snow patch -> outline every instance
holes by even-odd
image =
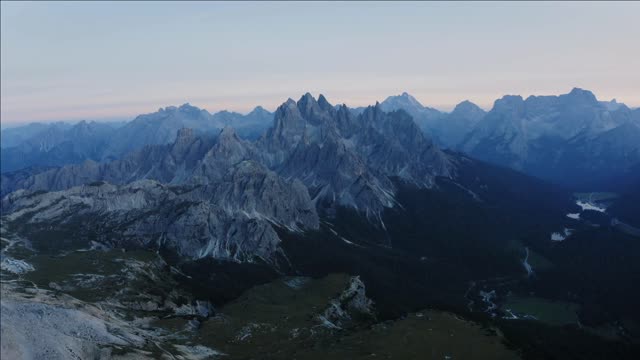
[[[599,206],[595,204],[590,202],[586,202],[579,200],[575,203],[581,207],[582,211],[589,210],[600,212],[604,213],[606,211],[606,207]]]
[[[175,349],[182,353],[182,358],[190,360],[200,360],[209,359],[216,356],[227,355],[225,354],[210,348],[200,345],[191,346],[183,345],[173,345]]]
[[[569,213],[565,215],[567,216],[567,217],[575,220],[579,220],[580,218],[580,213]]]
[[[309,280],[309,278],[305,277],[293,277],[288,279],[284,280],[284,283],[289,287],[296,290],[302,288]]]
[[[503,318],[505,319],[516,320],[520,318],[514,314],[511,309],[506,309],[505,311],[506,315]]]
[[[554,241],[563,241],[572,234],[573,229],[564,228],[563,232],[553,232],[551,235],[551,240]]]
[[[530,277],[532,276],[534,272],[531,265],[530,265],[528,261],[529,255],[529,251],[528,247],[525,247],[525,249],[526,253],[525,258],[522,263],[527,273],[527,276]]]
[[[21,260],[14,259],[10,257],[4,257],[0,264],[0,268],[5,271],[18,275],[26,273],[35,270],[33,266],[25,261]]]
[[[343,237],[340,238],[346,243],[352,245],[354,245],[354,243],[350,241]]]

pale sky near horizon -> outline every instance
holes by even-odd
[[[289,97],[297,99],[304,93],[325,94],[330,102],[360,107],[407,90],[425,105],[447,110],[466,98],[488,109],[495,99],[507,94],[540,95],[568,93],[574,86],[592,90],[600,100],[616,99],[633,107],[640,106],[640,46],[640,3],[545,3],[380,2],[324,3],[264,2],[258,3],[86,2],[16,3],[1,1],[1,125],[31,121],[125,119],[163,107],[187,102],[213,112],[224,109],[246,112],[258,104],[272,110]]]

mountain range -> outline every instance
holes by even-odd
[[[333,107],[322,94],[317,100],[307,93],[297,101],[289,99],[276,110],[272,126],[256,141],[242,140],[231,127],[224,127],[216,136],[186,128],[180,129],[170,144],[147,145],[116,160],[99,162],[88,160],[82,163],[47,169],[31,174],[3,174],[3,211],[12,214],[7,221],[28,221],[30,231],[39,228],[33,224],[55,221],[77,223],[77,217],[94,213],[114,212],[117,216],[96,217],[110,224],[81,223],[90,226],[84,230],[115,228],[130,231],[116,220],[124,213],[121,220],[130,225],[133,217],[147,223],[147,216],[152,216],[153,222],[162,224],[185,221],[204,224],[209,231],[195,251],[178,250],[195,258],[208,253],[207,247],[228,248],[228,241],[237,245],[243,241],[227,239],[229,226],[250,222],[257,233],[251,236],[244,232],[242,238],[269,237],[270,254],[242,250],[244,260],[257,256],[276,263],[277,227],[297,231],[318,229],[318,216],[332,218],[341,209],[347,209],[384,229],[383,213],[400,206],[397,199],[401,189],[410,188],[441,191],[452,186],[464,194],[468,203],[482,202],[484,195],[495,190],[478,187],[483,178],[469,179],[466,168],[483,166],[461,154],[444,152],[427,137],[404,111],[384,112],[380,103],[366,108],[357,116],[345,106]],[[137,214],[143,209],[166,203],[172,208],[185,206],[183,214],[191,220],[176,219],[159,221],[156,212]],[[135,225],[137,238],[166,234],[168,230]],[[95,196],[119,199],[111,205],[100,205]],[[201,206],[215,206],[215,222],[211,210],[202,210]],[[238,249],[224,256],[235,258]],[[110,230],[118,239],[124,235]],[[190,213],[192,205],[201,210]],[[173,212],[158,211],[175,217]],[[218,226],[206,226],[211,220]],[[78,212],[77,206],[88,208]],[[185,242],[173,242],[190,247]],[[121,209],[119,202],[128,205]],[[192,114],[203,114],[190,109]]]
[[[640,155],[640,109],[632,110],[621,104],[599,102],[591,92],[575,88],[568,94],[557,96],[531,96],[525,99],[519,96],[506,96],[496,101],[492,110],[473,128],[459,145],[460,149],[473,156],[493,163],[513,168],[538,177],[576,189],[590,190],[606,188],[609,181],[626,175],[638,161]]]
[[[387,98],[382,104],[385,109],[392,110],[402,109],[412,115],[423,131],[432,135],[438,144],[446,148],[462,151],[474,157],[499,165],[509,167],[570,188],[585,190],[614,188],[617,179],[633,176],[633,167],[638,164],[640,157],[639,147],[640,109],[632,109],[616,101],[598,101],[591,91],[575,88],[570,93],[558,96],[531,96],[526,99],[509,95],[497,100],[489,113],[467,101],[458,104],[451,113],[443,113],[423,105],[407,93]]]
[[[213,114],[187,104],[177,107],[172,106],[160,109],[154,113],[141,115],[129,122],[122,124],[100,123],[82,121],[74,125],[64,123],[42,124],[35,123],[21,127],[2,130],[2,172],[13,171],[35,166],[58,166],[83,162],[84,160],[105,161],[119,158],[131,151],[139,149],[147,145],[167,144],[172,142],[178,130],[184,128],[207,134],[216,133],[225,126],[233,126],[240,135],[247,138],[256,138],[271,125],[273,115],[261,107],[257,107],[246,115],[233,112],[223,111]]]
[[[200,247],[189,251],[179,246],[194,247],[184,242],[172,241],[180,254],[188,254],[195,258],[210,254],[208,248],[227,249],[224,256],[215,251],[216,257],[257,256],[275,263],[277,237],[270,225],[274,224],[289,229],[318,229],[317,209],[347,207],[379,219],[384,208],[393,208],[396,190],[395,178],[422,188],[434,187],[436,176],[452,177],[452,158],[441,151],[419,131],[410,117],[404,112],[384,113],[378,105],[368,108],[359,116],[354,116],[344,105],[337,110],[321,95],[318,102],[308,93],[297,102],[290,99],[276,110],[273,126],[259,139],[254,142],[240,139],[233,128],[225,127],[216,137],[185,128],[179,129],[173,143],[147,146],[131,152],[121,159],[99,163],[92,160],[50,169],[15,180],[6,175],[3,179],[3,194],[12,193],[3,201],[3,209],[14,214],[6,219],[13,222],[25,212],[38,214],[30,223],[49,222],[62,216],[72,219],[96,212],[125,213],[122,221],[130,222],[132,216],[149,222],[143,215],[131,215],[149,207],[157,208],[161,204],[174,208],[186,202],[184,214],[190,220],[165,219],[162,224],[187,221],[200,224],[213,232],[200,241]],[[228,250],[254,236],[269,244],[269,253],[244,249]],[[246,231],[233,233],[241,238],[226,241],[230,226],[238,226],[244,222],[251,222],[241,226],[257,233],[250,235]],[[140,224],[137,239],[169,231],[152,227],[146,230]],[[106,223],[99,226],[85,221],[86,231],[98,228],[105,232]],[[103,206],[96,196],[116,199]],[[53,193],[34,196],[32,191],[58,191]],[[84,204],[90,207],[77,213],[75,208]],[[161,184],[177,187],[163,192]],[[109,224],[118,223],[113,216],[108,216]],[[196,205],[203,199],[208,199],[205,205]],[[158,223],[157,214],[153,212],[154,223]],[[172,212],[157,210],[174,217]],[[208,208],[215,205],[215,215]],[[131,205],[120,208],[117,203]],[[192,205],[199,210],[191,212]]]
[[[427,139],[442,148],[465,152],[473,157],[523,172],[573,189],[592,190],[615,188],[621,178],[635,176],[633,170],[640,161],[640,109],[632,109],[615,101],[598,101],[591,92],[576,88],[567,94],[558,96],[531,96],[526,99],[509,95],[497,100],[491,110],[487,112],[469,101],[463,101],[448,113],[424,106],[408,93],[389,97],[379,104],[381,110],[388,113],[401,109],[408,114]],[[82,122],[75,125],[56,123],[48,125],[34,124],[2,131],[2,173],[26,169],[80,163],[86,160],[102,162],[121,158],[129,152],[146,146],[171,143],[180,128],[190,128],[202,134],[214,134],[226,126],[233,127],[240,138],[257,140],[270,128],[275,115],[259,106],[247,115],[226,111],[213,114],[187,104],[177,107],[168,107],[151,114],[141,115],[129,122],[119,126],[92,122]],[[368,107],[363,107],[348,110],[357,119]],[[334,106],[333,111],[340,111],[340,106]]]
[[[416,124],[406,111],[383,112],[381,103],[366,108],[357,116],[344,105],[332,106],[322,94],[317,100],[307,93],[297,101],[289,99],[276,110],[272,126],[255,141],[241,139],[232,127],[225,127],[216,134],[185,128],[178,129],[171,143],[146,145],[115,160],[98,162],[91,160],[29,173],[3,173],[2,185],[4,221],[17,232],[30,238],[52,237],[51,224],[56,222],[59,233],[72,235],[77,241],[94,239],[113,247],[162,249],[192,260],[209,257],[240,262],[263,262],[280,269],[295,258],[284,246],[285,233],[300,234],[319,231],[321,222],[340,224],[346,216],[377,233],[370,238],[362,238],[363,234],[349,229],[331,230],[347,243],[370,243],[385,246],[406,242],[397,234],[406,225],[393,214],[411,205],[412,200],[399,201],[408,193],[425,191],[443,199],[430,202],[420,211],[407,214],[434,213],[436,205],[478,209],[486,208],[497,220],[504,209],[525,208],[539,218],[563,218],[562,212],[571,207],[568,194],[533,179],[503,171],[458,153],[442,151]],[[508,239],[506,234],[494,233],[496,245],[485,243],[477,250],[476,258]],[[191,114],[197,119],[204,113],[187,107],[162,111],[179,112],[179,119]],[[511,196],[525,192],[530,195],[525,200],[515,201]],[[452,220],[444,213],[433,217],[446,224]],[[528,220],[512,215],[512,222],[527,224]],[[161,123],[166,117],[155,115]],[[466,226],[477,227],[476,220]]]
[[[331,104],[325,96],[302,95],[298,100],[288,99],[271,114],[259,107],[247,116],[225,112],[213,114],[189,105],[164,108],[118,127],[93,123],[51,126],[2,151],[3,157],[24,148],[44,155],[71,142],[74,156],[56,163],[42,162],[1,173],[2,275],[15,287],[32,282],[50,307],[61,302],[48,293],[70,293],[96,305],[93,315],[112,308],[137,320],[135,336],[122,329],[113,351],[149,351],[145,341],[164,334],[164,327],[182,323],[178,337],[167,337],[175,354],[207,341],[253,356],[267,344],[298,344],[295,352],[321,343],[350,344],[361,332],[400,325],[409,313],[423,318],[425,307],[475,320],[498,334],[527,358],[602,358],[605,354],[629,359],[639,352],[640,294],[635,285],[640,279],[637,204],[637,111],[615,102],[601,103],[590,92],[576,89],[559,97],[503,97],[488,113],[466,100],[448,114],[425,108],[406,93],[360,109]],[[295,310],[317,302],[295,292],[287,297],[292,302],[281,315],[279,294],[317,287],[328,290],[329,305],[313,305],[312,315],[304,315],[304,326],[288,323]],[[573,193],[591,173],[593,185],[615,184],[620,193]],[[243,319],[239,326],[218,307],[240,305]],[[13,322],[40,312],[26,308],[18,312],[3,302]],[[64,277],[57,272],[87,263],[85,273]],[[337,273],[349,278],[335,286],[325,283]],[[233,347],[251,338],[257,348]],[[66,265],[47,271],[47,264],[58,261]],[[106,328],[131,329],[117,322]],[[248,313],[258,302],[267,308]],[[269,338],[284,331],[285,341]],[[424,332],[434,327],[430,314]],[[108,272],[126,265],[122,273]]]

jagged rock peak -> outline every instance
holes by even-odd
[[[298,108],[297,103],[293,99],[289,98],[288,100],[279,106],[276,110],[275,114],[275,118],[276,124],[278,119],[279,118],[290,116],[294,114],[299,114],[300,112]]]
[[[270,112],[263,107],[261,106],[256,106],[249,114],[249,115],[256,114],[269,114]]]
[[[485,111],[481,108],[472,102],[468,100],[465,100],[456,105],[456,106],[452,112],[452,114],[458,114],[479,113],[484,113]]]
[[[626,111],[630,111],[629,107],[624,104],[625,103],[617,102],[617,98],[616,100],[615,98],[610,101],[600,101],[600,103],[603,107],[609,111],[620,111],[618,110]]]
[[[570,93],[566,95],[568,97],[575,100],[587,103],[590,103],[597,104],[597,100],[595,95],[590,91],[575,87],[575,88],[572,89]]]
[[[315,110],[319,108],[318,104],[316,100],[311,94],[307,92],[300,99],[297,103],[299,109],[301,113],[305,114],[309,114]]]
[[[220,131],[219,135],[219,139],[226,139],[233,138],[237,138],[237,136],[236,132],[234,128],[230,126],[226,126]]]
[[[419,109],[424,107],[417,99],[405,91],[401,95],[391,96],[388,97],[382,102],[391,106],[408,105],[415,107]]]
[[[383,109],[383,105],[380,103],[376,101],[376,105],[370,105],[365,108],[364,109],[361,114],[364,118],[367,118],[371,116],[377,116],[380,114],[387,112]]]
[[[176,106],[167,106],[163,108],[161,106],[158,110],[159,113],[165,112],[166,113],[173,113],[177,112],[186,113],[196,113],[205,112],[207,111],[191,105],[191,104],[187,103],[184,103],[178,107]]]
[[[501,98],[496,100],[494,103],[493,110],[498,111],[511,110],[517,107],[524,107],[524,100],[522,96],[518,95],[506,95]]]
[[[293,99],[289,98],[289,99],[278,107],[275,112],[274,117],[274,129],[277,130],[283,126],[283,121],[290,119],[297,118],[301,117],[297,104]]]
[[[346,104],[336,105],[335,110],[336,110],[338,114],[350,114],[349,108]]]
[[[464,110],[472,108],[477,108],[478,106],[470,101],[468,100],[464,100],[455,106],[454,111],[459,110]]]
[[[220,132],[217,138],[216,147],[227,147],[234,146],[241,147],[244,142],[239,138],[234,128],[230,126],[225,126]]]
[[[170,112],[175,110],[178,108],[175,106],[167,106],[163,108],[163,107],[158,108],[158,111],[156,112]]]
[[[327,111],[333,109],[333,105],[332,105],[327,101],[326,97],[322,94],[320,94],[318,100],[318,104],[322,110]]]
[[[577,87],[574,87],[569,93],[569,95],[579,96],[577,95],[584,96],[594,96],[594,95],[591,91]]]
[[[288,109],[288,110],[297,109],[297,105],[296,101],[291,98],[288,98],[287,100],[276,109],[276,112],[280,111],[284,111]]]
[[[523,97],[520,95],[505,95],[501,98],[496,100],[495,102],[506,103],[519,103],[524,101]]]
[[[311,93],[307,92],[303,95],[302,96],[300,100],[304,100],[303,99],[311,101],[309,100],[315,100],[315,99]]]

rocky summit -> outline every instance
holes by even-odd
[[[262,151],[262,157],[265,164],[284,176],[299,178],[314,195],[314,200],[329,200],[343,206],[347,206],[367,212],[378,213],[385,207],[393,207],[395,190],[391,178],[396,177],[423,187],[431,187],[436,176],[449,176],[451,167],[447,157],[416,125],[406,112],[385,113],[379,104],[367,108],[359,115],[355,115],[345,106],[333,107],[322,94],[317,101],[307,92],[297,103],[291,99],[279,107],[275,114],[274,125],[256,144]]]

